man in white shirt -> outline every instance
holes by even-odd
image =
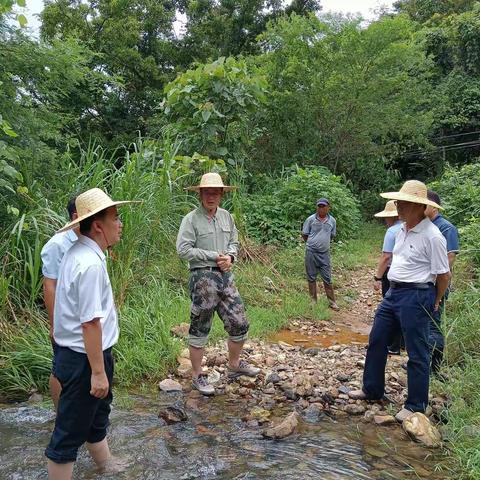
[[[404,336],[406,348],[409,358],[407,365],[408,393],[404,408],[396,414],[396,419],[401,422],[416,412],[424,412],[428,404],[429,376],[429,364],[430,360],[428,339],[430,320],[438,309],[449,282],[450,272],[445,239],[438,229],[425,215],[425,210],[428,205],[440,208],[438,204],[428,199],[426,186],[421,182],[412,180],[405,182],[400,191],[381,194],[384,198],[396,200],[397,211],[404,223],[396,235],[391,265],[388,275],[390,282],[390,288],[377,310],[369,341],[363,377],[363,389],[349,392],[350,398],[357,399],[379,400],[384,396],[385,382],[385,368],[388,354],[387,345],[391,334],[400,326]]]
[[[119,331],[116,311],[104,253],[107,249],[120,241],[122,225],[117,212],[117,205],[130,202],[114,202],[100,189],[94,188],[78,196],[76,202],[78,218],[67,224],[61,231],[80,226],[80,235],[75,245],[68,250],[62,262],[56,288],[54,312],[54,339],[58,346],[56,375],[62,387],[53,434],[45,453],[48,459],[49,480],[70,480],[79,447],[85,443],[97,466],[105,467],[111,457],[106,437],[106,431],[109,421],[110,406],[112,399],[113,361],[111,349],[118,339]]]
[[[53,352],[52,361],[52,368],[49,383],[52,400],[56,410],[61,390],[61,386],[56,377],[56,354],[57,346],[53,338],[53,315],[55,299],[56,286],[61,262],[65,254],[73,245],[77,240],[79,232],[77,228],[65,232],[57,233],[44,245],[41,252],[43,281],[44,302],[46,307],[49,319],[49,329]],[[75,197],[68,202],[67,211],[69,215],[70,221],[76,220],[77,216],[75,202]]]

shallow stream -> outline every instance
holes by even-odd
[[[302,421],[299,431],[286,439],[276,441],[263,439],[260,433],[263,427],[250,427],[241,419],[249,410],[241,397],[230,401],[225,395],[212,398],[199,397],[193,392],[189,394],[161,394],[157,396],[131,396],[113,408],[109,440],[112,451],[124,461],[123,469],[115,473],[98,473],[82,448],[75,470],[74,479],[184,480],[189,479],[311,479],[331,480],[336,479],[409,479],[428,478],[433,480],[444,478],[433,472],[436,461],[433,452],[410,441],[399,426],[379,427],[364,423],[355,417],[334,420],[327,416]],[[0,480],[46,480],[44,450],[53,427],[53,413],[48,406],[20,405],[5,405],[0,408]],[[189,417],[187,421],[171,425],[158,418],[159,409],[174,404],[184,407]],[[276,412],[280,416],[285,412]]]

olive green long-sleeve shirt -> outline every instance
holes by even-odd
[[[203,206],[200,206],[186,215],[182,220],[177,237],[176,248],[181,259],[188,260],[190,269],[199,268],[210,266],[215,267],[217,257],[221,254],[226,254],[231,255],[236,259],[238,251],[238,233],[232,215],[224,209],[218,208],[215,214],[212,218],[208,217],[207,212]]]

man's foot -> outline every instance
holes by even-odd
[[[340,307],[335,303],[337,302],[333,302],[329,303],[329,308],[333,309],[335,311],[339,311],[340,309]]]
[[[192,384],[193,388],[197,389],[202,394],[207,396],[211,396],[215,394],[215,390],[213,386],[208,383],[207,376],[203,374],[201,374],[196,378],[192,379]]]
[[[228,378],[235,378],[243,375],[253,377],[257,376],[260,373],[261,369],[250,365],[244,360],[240,360],[238,367],[234,367],[228,366]]]
[[[395,415],[395,419],[399,422],[401,423],[406,419],[407,419],[412,416],[415,412],[413,412],[405,408],[403,408]]]
[[[350,398],[356,400],[367,400],[367,394],[361,389],[357,389],[359,390],[353,390],[348,392],[349,399]]]

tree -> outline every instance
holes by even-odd
[[[323,22],[313,16],[306,18],[293,15],[273,22],[259,40],[264,53],[256,61],[260,70],[269,80],[271,90],[267,107],[258,113],[257,124],[263,126],[263,135],[256,141],[254,155],[263,162],[253,161],[250,167],[269,170],[292,164],[327,166],[334,174],[341,174],[355,182],[356,189],[377,191],[392,182],[392,167],[403,167],[402,154],[412,146],[426,145],[431,122],[428,101],[430,63],[424,54],[422,47],[413,42],[416,26],[404,16],[385,17],[366,28],[361,27],[358,20],[332,23]]]
[[[163,87],[174,78],[177,51],[174,41],[175,37],[173,27],[176,14],[176,1],[138,0],[91,0],[84,2],[77,0],[52,0],[46,2],[45,8],[41,15],[42,21],[41,35],[44,40],[49,41],[56,39],[65,40],[71,37],[75,38],[83,45],[96,54],[91,60],[90,67],[93,71],[98,71],[118,80],[116,84],[95,99],[95,109],[99,132],[105,139],[115,144],[127,142],[137,135],[145,132],[147,120],[152,113],[155,103],[161,99]],[[90,125],[88,133],[93,133]]]
[[[163,105],[164,118],[161,114],[155,119],[157,124],[170,124],[175,134],[180,135],[184,140],[184,149],[189,154],[195,152],[215,158],[223,158],[231,165],[245,162],[246,148],[251,142],[251,131],[248,115],[256,109],[265,100],[266,82],[261,76],[250,73],[244,60],[236,60],[231,57],[226,59],[222,57],[212,63],[198,66],[195,70],[190,70],[180,75],[164,89],[166,95]]]
[[[182,57],[182,64],[187,66],[193,61],[205,62],[223,56],[236,56],[240,54],[246,55],[259,52],[256,37],[265,30],[269,21],[282,15],[294,13],[305,15],[320,10],[319,0],[294,0],[287,6],[280,0],[181,0],[179,8],[187,17],[184,36],[180,42]]]

